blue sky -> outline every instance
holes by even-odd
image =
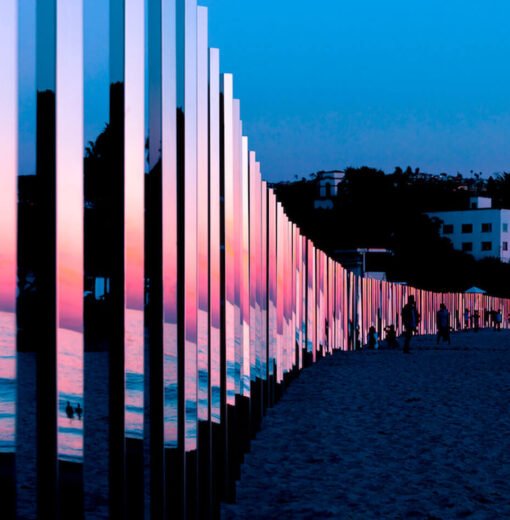
[[[385,0],[315,0],[201,0],[200,4],[209,6],[210,45],[221,48],[221,70],[235,73],[235,95],[241,99],[243,128],[262,163],[265,178],[270,180],[289,179],[323,169],[368,165],[391,171],[395,165],[419,167],[432,173],[481,171],[487,175],[510,168],[510,80],[508,57],[510,53],[510,3],[506,0]]]

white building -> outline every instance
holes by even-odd
[[[454,248],[471,254],[477,259],[489,257],[495,257],[505,262],[510,262],[510,252],[509,248],[510,236],[510,210],[504,209],[493,209],[491,199],[484,197],[470,197],[469,210],[436,212],[426,213],[429,217],[439,219],[442,223],[440,232],[442,236],[450,239]]]
[[[346,174],[342,171],[328,171],[326,172],[319,172],[317,175],[317,179],[319,194],[319,198],[314,201],[314,208],[333,209],[334,205],[334,200],[337,196],[339,190],[339,186]]]

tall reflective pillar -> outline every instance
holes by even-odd
[[[0,57],[4,78],[0,85],[0,166],[0,242],[2,246],[0,250],[0,500],[6,520],[15,518],[16,498],[15,460],[16,454],[16,433],[15,428],[16,406],[16,308],[17,234],[18,116],[18,68],[17,64],[18,6],[16,0],[7,0],[0,5]]]

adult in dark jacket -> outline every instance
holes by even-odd
[[[449,344],[451,343],[450,336],[450,314],[447,309],[445,304],[441,302],[440,307],[436,314],[437,334],[437,344],[439,344],[441,338]]]
[[[402,308],[402,320],[404,328],[404,338],[405,338],[403,350],[404,353],[410,353],[410,345],[413,333],[417,330],[420,318],[417,310],[414,295],[409,295],[407,304]]]

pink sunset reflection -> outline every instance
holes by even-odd
[[[83,419],[79,410],[83,408],[83,122],[83,54],[82,1],[70,2],[57,0],[57,66],[56,89],[56,192],[57,238],[56,243],[57,283],[57,371],[58,411],[58,457],[64,459],[83,460]]]

